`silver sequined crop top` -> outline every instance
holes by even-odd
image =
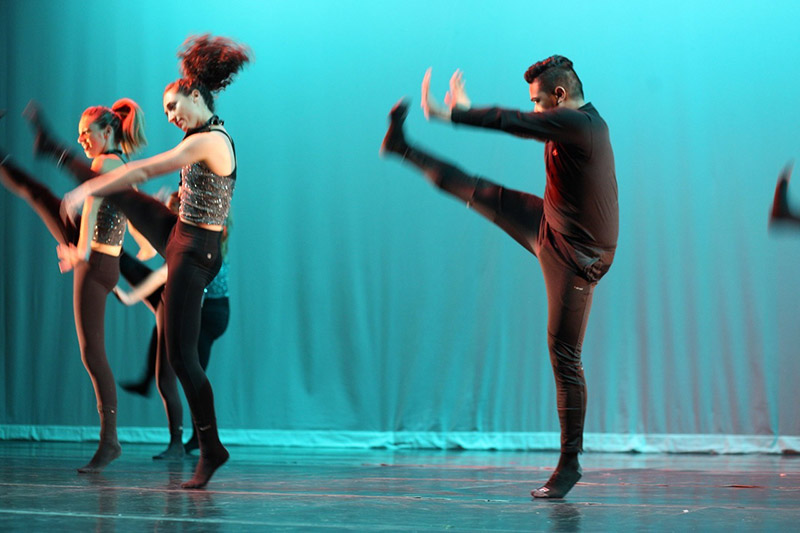
[[[126,223],[126,217],[115,205],[106,199],[101,198],[97,198],[96,201],[101,201],[100,207],[98,208],[95,227],[92,241],[96,243],[115,246],[120,246],[123,242]]]
[[[199,162],[183,167],[181,171],[181,186],[179,191],[180,205],[179,215],[183,219],[195,224],[224,225],[229,211],[236,179],[236,172],[235,149],[234,150],[234,170],[229,176],[221,176],[213,173],[204,162]]]
[[[103,198],[96,198],[96,200],[101,202],[97,211],[95,227],[92,239],[95,243],[114,246],[121,246],[123,242],[127,219],[125,215],[111,202]],[[124,154],[118,150],[111,150],[105,153],[108,155],[116,155],[123,163],[127,163]]]

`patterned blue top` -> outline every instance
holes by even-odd
[[[223,260],[220,270],[216,276],[205,289],[205,299],[211,299],[225,298],[229,297],[228,278],[229,264],[226,256]]]

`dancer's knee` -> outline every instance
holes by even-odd
[[[584,379],[583,368],[581,358],[581,348],[558,339],[552,335],[548,334],[548,346],[551,363],[557,381],[583,385]]]

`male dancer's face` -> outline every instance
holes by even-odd
[[[78,124],[79,133],[77,141],[82,147],[87,157],[93,159],[106,152],[111,129],[109,125],[104,129],[98,128],[97,124],[93,122],[91,117],[86,116],[82,116]]]
[[[530,99],[534,104],[534,108],[533,112],[537,113],[555,108],[558,103],[556,95],[551,93],[548,93],[542,90],[538,79],[534,79],[532,83],[529,86]]]

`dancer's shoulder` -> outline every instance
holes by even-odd
[[[104,173],[109,172],[123,165],[124,161],[114,154],[101,154],[93,159],[91,167],[94,170],[99,173]]]

